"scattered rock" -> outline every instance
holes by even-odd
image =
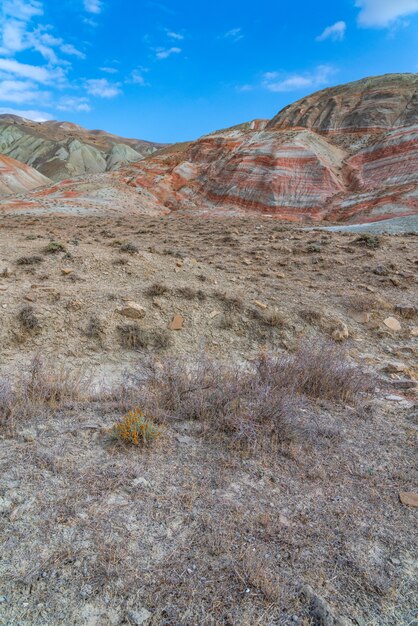
[[[64,276],[65,274],[65,276],[70,274],[73,273],[74,270],[71,268],[63,268],[61,271]]]
[[[391,330],[396,332],[401,330],[401,325],[399,321],[395,318],[393,317],[389,317],[385,319],[383,323]]]
[[[402,396],[400,396],[392,394],[389,394],[385,396],[385,398],[386,400],[396,402],[402,402],[405,398]]]
[[[401,373],[405,371],[406,371],[407,367],[404,363],[400,362],[389,362],[383,368],[385,372],[390,373]]]
[[[176,314],[173,318],[169,326],[170,331],[171,330],[181,330],[183,327],[184,322],[184,318],[180,315]]]
[[[410,492],[400,492],[399,496],[401,503],[415,508],[418,507],[418,493]]]
[[[140,609],[128,611],[128,618],[133,625],[137,626],[146,626],[149,622],[152,616],[152,614],[145,608],[141,607]]]
[[[341,322],[340,326],[333,331],[332,334],[332,338],[336,341],[340,342],[345,340],[349,337],[349,333],[347,325],[343,322]]]
[[[141,319],[145,317],[146,311],[143,307],[136,303],[132,301],[127,301],[122,307],[118,309],[118,313],[125,317],[132,319]]]
[[[263,310],[267,309],[268,307],[268,305],[258,300],[254,300],[253,303],[259,308]]]
[[[220,315],[221,313],[221,312],[217,310],[213,310],[209,315],[209,318],[212,319]]]
[[[368,323],[370,320],[371,314],[368,312],[354,312],[352,315],[353,319],[359,323]]]

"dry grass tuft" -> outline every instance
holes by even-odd
[[[18,315],[18,319],[21,326],[25,331],[30,332],[35,332],[40,330],[41,324],[39,320],[35,314],[33,307],[29,305],[25,305],[20,311]]]
[[[118,330],[121,346],[127,349],[133,350],[144,349],[151,347],[158,349],[166,349],[172,344],[172,337],[167,329],[159,329],[153,330],[145,329],[133,324],[119,325],[117,329]]]
[[[43,258],[38,255],[33,255],[31,256],[23,256],[17,259],[16,262],[17,265],[28,266],[35,265],[39,264],[43,262]]]
[[[72,402],[85,401],[90,398],[90,383],[82,374],[66,368],[58,368],[54,365],[46,365],[43,359],[37,355],[32,361],[27,372],[23,373],[16,381],[14,385],[4,379],[0,381],[0,424],[12,429],[15,422],[35,415],[39,411],[44,412],[49,409],[56,410]]]
[[[148,287],[146,291],[146,295],[150,297],[154,297],[161,296],[165,294],[169,291],[169,288],[165,285],[161,283],[155,283]]]

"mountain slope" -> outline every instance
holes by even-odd
[[[219,211],[242,209],[266,212],[288,219],[297,220],[305,219],[362,220],[390,218],[418,212],[418,74],[400,74],[370,78],[318,92],[287,107],[267,123],[245,124],[206,136],[178,151],[163,152],[121,171],[128,184],[145,188],[169,209],[202,208]]]
[[[42,186],[49,185],[51,181],[34,169],[26,165],[6,156],[0,154],[0,198],[16,194],[23,193]]]
[[[41,173],[55,181],[91,173],[99,173],[116,169],[121,165],[139,160],[151,154],[162,146],[157,144],[140,140],[123,138],[103,131],[90,131],[71,123],[51,121],[39,123],[12,115],[0,115],[0,152],[34,167]]]

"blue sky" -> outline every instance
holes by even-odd
[[[11,112],[36,120],[53,119],[68,120],[90,128],[101,128],[121,135],[168,142],[192,139],[214,130],[257,118],[269,118],[287,104],[318,89],[368,76],[390,72],[418,72],[418,0],[260,0],[256,2],[243,0],[204,1],[178,0],[1,0],[0,35],[0,113]]]

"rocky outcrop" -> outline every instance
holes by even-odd
[[[116,169],[125,164],[140,160],[156,151],[161,145],[139,140],[122,138],[103,131],[89,131],[77,125],[66,122],[47,122],[39,123],[10,115],[0,115],[0,152],[31,166],[54,181],[58,181],[86,174],[99,173]]]
[[[214,133],[176,150],[171,149],[134,165],[123,173],[128,184],[145,189],[169,209],[205,209],[213,211],[254,210],[293,220],[322,219],[341,221],[364,221],[409,215],[418,212],[418,74],[402,74],[370,78],[318,92],[287,107],[269,122],[259,120]]]
[[[52,182],[34,169],[28,166],[6,156],[0,154],[0,198],[29,191],[38,187],[48,185]]]

